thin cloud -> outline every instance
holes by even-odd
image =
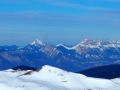
[[[113,9],[99,7],[94,6],[90,6],[79,4],[71,3],[63,1],[57,0],[59,1],[51,0],[42,0],[42,2],[49,3],[53,5],[60,6],[69,7],[74,8],[83,9],[96,10],[111,10]]]
[[[114,24],[115,26],[119,24],[120,22],[120,12],[116,13],[108,12],[100,11],[102,12],[87,12],[86,15],[82,16],[83,15],[79,16],[71,15],[57,14],[41,13],[0,13],[0,23],[6,23],[4,24],[10,23],[10,24],[12,28],[14,27],[16,28],[14,24],[21,25],[23,27],[30,26],[28,27],[35,28],[37,25],[37,27],[44,26],[48,26],[52,27],[52,26],[56,27],[58,26],[67,27],[65,26],[84,27],[86,26],[91,27],[89,26],[94,27],[96,27],[102,25],[100,26],[105,26],[105,25],[109,26]],[[37,28],[36,28],[37,30],[39,29]],[[20,27],[19,29],[21,29]]]

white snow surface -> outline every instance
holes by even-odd
[[[25,71],[16,71],[12,70],[0,71],[0,90],[120,90],[120,79],[114,79],[110,80],[97,78],[86,77],[85,75],[78,74],[70,72],[65,71],[51,66],[46,65],[44,66],[43,66],[41,70],[32,72],[32,73],[28,75],[24,75],[24,73],[28,72],[31,70]]]
[[[61,46],[69,50],[73,50],[77,48],[78,45],[71,47],[66,46],[62,44],[59,44],[55,46],[57,47]]]
[[[44,46],[44,43],[41,41],[37,39],[36,40],[30,43],[30,45],[36,45],[34,46],[39,45]]]

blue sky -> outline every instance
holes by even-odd
[[[105,40],[113,39],[116,40],[120,40],[120,0],[0,0],[0,45],[4,45],[8,44],[9,45],[16,44],[20,46],[26,45],[36,39],[39,39],[45,42],[49,42],[55,44],[63,43],[73,45],[79,43],[82,39],[86,38],[98,40],[100,39]]]

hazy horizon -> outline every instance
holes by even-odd
[[[44,42],[49,42],[55,44],[63,43],[71,45],[74,45],[78,43],[83,39],[88,38],[88,39],[101,40],[108,40],[112,39],[116,40],[120,40],[119,36],[120,28],[120,24],[119,26],[120,20],[120,0],[88,0],[81,1],[77,0],[76,1],[70,0],[6,0],[2,1],[2,0],[0,2],[0,45],[11,45],[15,44],[21,46],[28,44],[28,43],[33,41],[36,39],[38,39]]]

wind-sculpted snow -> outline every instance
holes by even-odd
[[[0,71],[0,78],[1,76],[0,83],[0,89],[3,90],[119,90],[120,86],[120,79],[114,79],[110,80],[97,78],[93,78],[87,77],[83,75],[70,72],[65,71],[57,68],[46,65],[40,69],[36,71],[29,71],[31,70],[23,71],[16,71],[11,69],[9,70],[4,71]],[[26,74],[24,73],[29,73],[27,72],[31,72],[30,74]]]

